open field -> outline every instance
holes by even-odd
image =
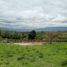
[[[0,44],[0,67],[67,67],[67,41],[66,43],[62,42],[64,43],[60,42],[62,43],[58,42],[60,43],[56,43],[50,44],[44,43],[44,45],[39,45],[35,46],[37,45],[29,46],[23,46],[19,45],[21,46],[17,45],[15,45],[9,44],[11,45],[4,44]]]

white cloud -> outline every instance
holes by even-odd
[[[20,28],[24,27],[39,28],[53,26],[67,26],[67,21],[66,23],[67,19],[67,0],[61,0],[63,1],[59,0],[0,0],[0,19],[2,19],[0,22],[0,27],[9,27]],[[2,20],[4,19],[7,21]],[[8,19],[8,24],[7,22]]]

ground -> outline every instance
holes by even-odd
[[[24,42],[20,43],[15,43],[13,44],[20,45],[28,46],[35,45],[42,45],[43,42]]]
[[[60,43],[47,44],[49,43],[43,43],[43,45],[37,45],[29,46],[31,45],[27,46],[25,46],[19,45],[21,46],[17,45],[13,44],[15,45],[12,44],[0,44],[0,67],[67,67],[67,42],[64,43],[60,42],[62,43],[58,42]]]

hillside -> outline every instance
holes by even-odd
[[[35,31],[39,31],[50,32],[58,32],[67,31],[67,27],[48,27],[44,28],[40,28]]]
[[[46,32],[60,32],[67,31],[67,27],[48,27],[44,28],[38,28],[37,30],[37,28],[33,30],[36,30],[38,32],[43,32],[41,31]],[[28,28],[22,27],[22,29],[18,29],[10,28],[0,28],[0,29],[4,30],[11,31],[24,32],[29,32],[34,29],[30,28]]]

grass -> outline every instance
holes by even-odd
[[[44,45],[34,46],[22,46],[14,45],[0,44],[0,67],[67,67],[67,42],[65,43],[54,43],[50,45],[51,44],[44,43]]]

